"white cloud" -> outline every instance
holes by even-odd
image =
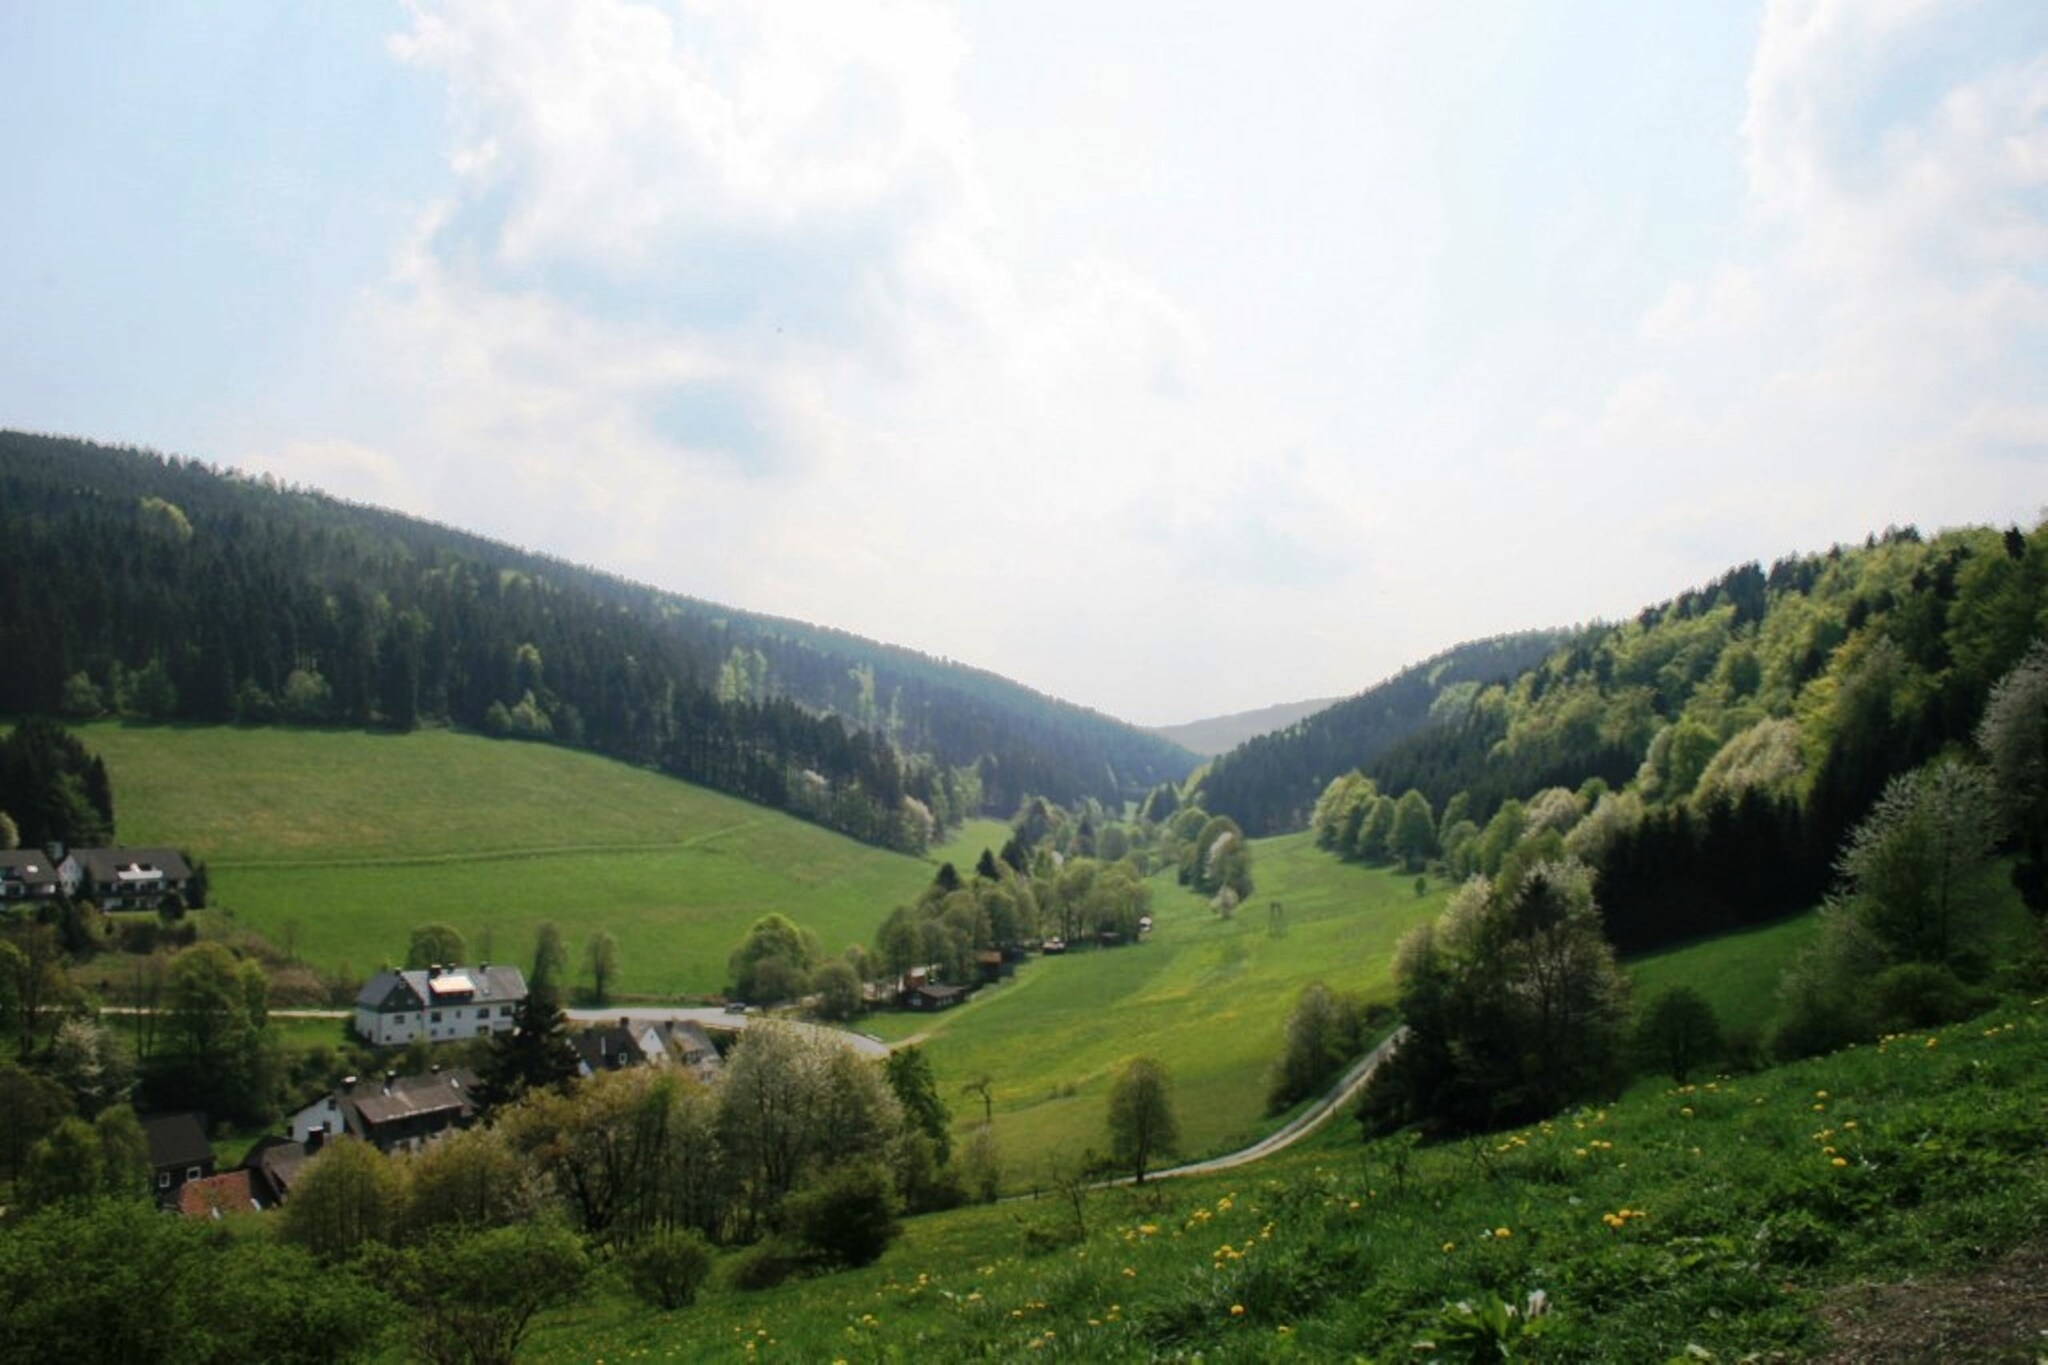
[[[1295,122],[1257,125],[1263,101],[1234,93],[1214,173],[1171,136],[1214,119],[1198,81],[1160,78],[1151,42],[1076,55],[1094,99],[1059,86],[1070,107],[993,130],[962,87],[978,70],[969,13],[921,2],[450,4],[418,8],[392,54],[446,85],[451,113],[446,185],[383,281],[360,297],[343,370],[372,406],[345,449],[280,452],[295,478],[324,471],[447,519],[738,605],[826,622],[981,663],[1093,705],[1156,720],[1355,689],[1459,638],[1631,609],[1746,558],[1812,547],[1900,519],[1935,525],[2035,504],[2044,420],[2037,365],[2047,350],[2048,65],[2034,52],[1998,53],[1936,79],[1916,63],[1927,32],[1970,17],[1942,0],[1783,0],[1766,10],[1748,72],[1747,107],[1722,144],[1744,175],[1718,246],[1660,277],[1636,259],[1657,236],[1641,187],[1587,182],[1544,219],[1503,198],[1523,112],[1434,107],[1431,82],[1400,71],[1382,34],[1371,129]],[[1090,132],[1090,120],[1130,104],[1145,91],[1143,127]],[[1263,224],[1261,190],[1327,219]],[[1549,275],[1535,282],[1483,269],[1489,250]],[[1499,84],[1475,66],[1456,85],[1473,99]],[[1205,52],[1192,68],[1227,76],[1234,53]],[[1398,21],[1404,36],[1438,22],[1426,7]],[[1290,70],[1280,42],[1246,64]]]

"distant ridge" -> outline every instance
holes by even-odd
[[[1297,702],[1276,704],[1255,710],[1171,725],[1149,727],[1151,732],[1203,757],[1216,757],[1256,737],[1274,732],[1336,704],[1339,698],[1324,698]]]
[[[1484,685],[1515,678],[1570,638],[1564,630],[1536,630],[1464,643],[1409,667],[1357,695],[1326,706],[1274,732],[1253,735],[1217,759],[1201,781],[1203,805],[1214,813],[1234,817],[1247,834],[1257,837],[1302,828],[1317,797],[1332,778],[1370,763],[1377,755],[1434,725],[1457,720]]]

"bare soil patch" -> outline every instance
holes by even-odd
[[[1831,1332],[1831,1348],[1818,1358],[1833,1365],[1902,1365],[1906,1362],[2017,1362],[2029,1365],[2048,1358],[2048,1243],[2025,1247],[1970,1273],[1933,1275],[1892,1284],[1854,1283],[1829,1292],[1820,1312]]]

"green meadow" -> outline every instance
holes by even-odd
[[[983,992],[971,1003],[923,1022],[923,1044],[953,1107],[961,1139],[980,1121],[981,1102],[961,1094],[961,1086],[984,1074],[992,1080],[995,1126],[1014,1187],[1042,1182],[1050,1166],[1101,1142],[1107,1090],[1125,1058],[1149,1054],[1164,1063],[1173,1077],[1185,1154],[1195,1156],[1235,1149],[1278,1126],[1265,1112],[1267,1073],[1280,1049],[1286,1019],[1303,987],[1316,980],[1373,999],[1392,1000],[1391,956],[1407,929],[1439,913],[1447,891],[1437,884],[1418,898],[1414,878],[1339,863],[1301,834],[1254,842],[1257,892],[1228,922],[1164,874],[1152,879],[1154,931],[1144,944],[1032,960],[1010,982]],[[914,1026],[895,1015],[876,1031],[900,1038]]]
[[[1620,1100],[1484,1139],[1413,1148],[1399,1139],[1365,1144],[1347,1122],[1252,1168],[1089,1195],[1078,1230],[1061,1199],[1002,1204],[907,1220],[901,1241],[873,1266],[750,1294],[714,1285],[694,1307],[661,1314],[610,1287],[546,1318],[524,1354],[535,1360],[1192,1360],[1510,1359],[1552,1362],[1789,1359],[2034,1359],[2039,1348],[2038,1239],[2048,1223],[2048,1152],[2039,1141],[2039,1116],[2048,1101],[2048,1008],[2018,1001],[1971,1023],[1905,1035],[1757,1075],[1641,1085]]]
[[[1793,957],[1816,938],[1820,922],[1817,912],[1808,912],[1762,927],[1726,934],[1635,958],[1624,964],[1638,1003],[1681,984],[1697,991],[1711,1003],[1725,1030],[1752,1032],[1764,1029],[1777,1009],[1779,979]]]
[[[714,994],[724,983],[726,957],[755,917],[780,910],[817,934],[828,953],[869,939],[880,918],[931,880],[933,862],[878,850],[772,811],[594,755],[439,731],[400,736],[336,731],[105,724],[80,727],[81,738],[109,764],[123,842],[182,846],[209,864],[218,912],[295,949],[315,966],[364,973],[402,956],[413,925],[445,920],[467,936],[472,955],[525,959],[538,922],[553,919],[577,956],[590,932],[607,928],[621,944],[620,993],[663,996]],[[956,839],[970,861],[1002,826],[983,821]]]

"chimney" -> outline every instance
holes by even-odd
[[[318,1127],[311,1130],[307,1133],[303,1145],[308,1156],[321,1151],[328,1133],[328,1126],[324,1123]]]
[[[438,963],[432,963],[428,969],[428,980],[436,979],[443,972],[443,965]]]
[[[359,1079],[356,1075],[345,1075],[342,1081],[342,1085],[344,1093],[352,1093]]]
[[[391,1091],[392,1084],[396,1079],[398,1073],[394,1070],[386,1070],[382,1088],[382,1093],[388,1095]]]

